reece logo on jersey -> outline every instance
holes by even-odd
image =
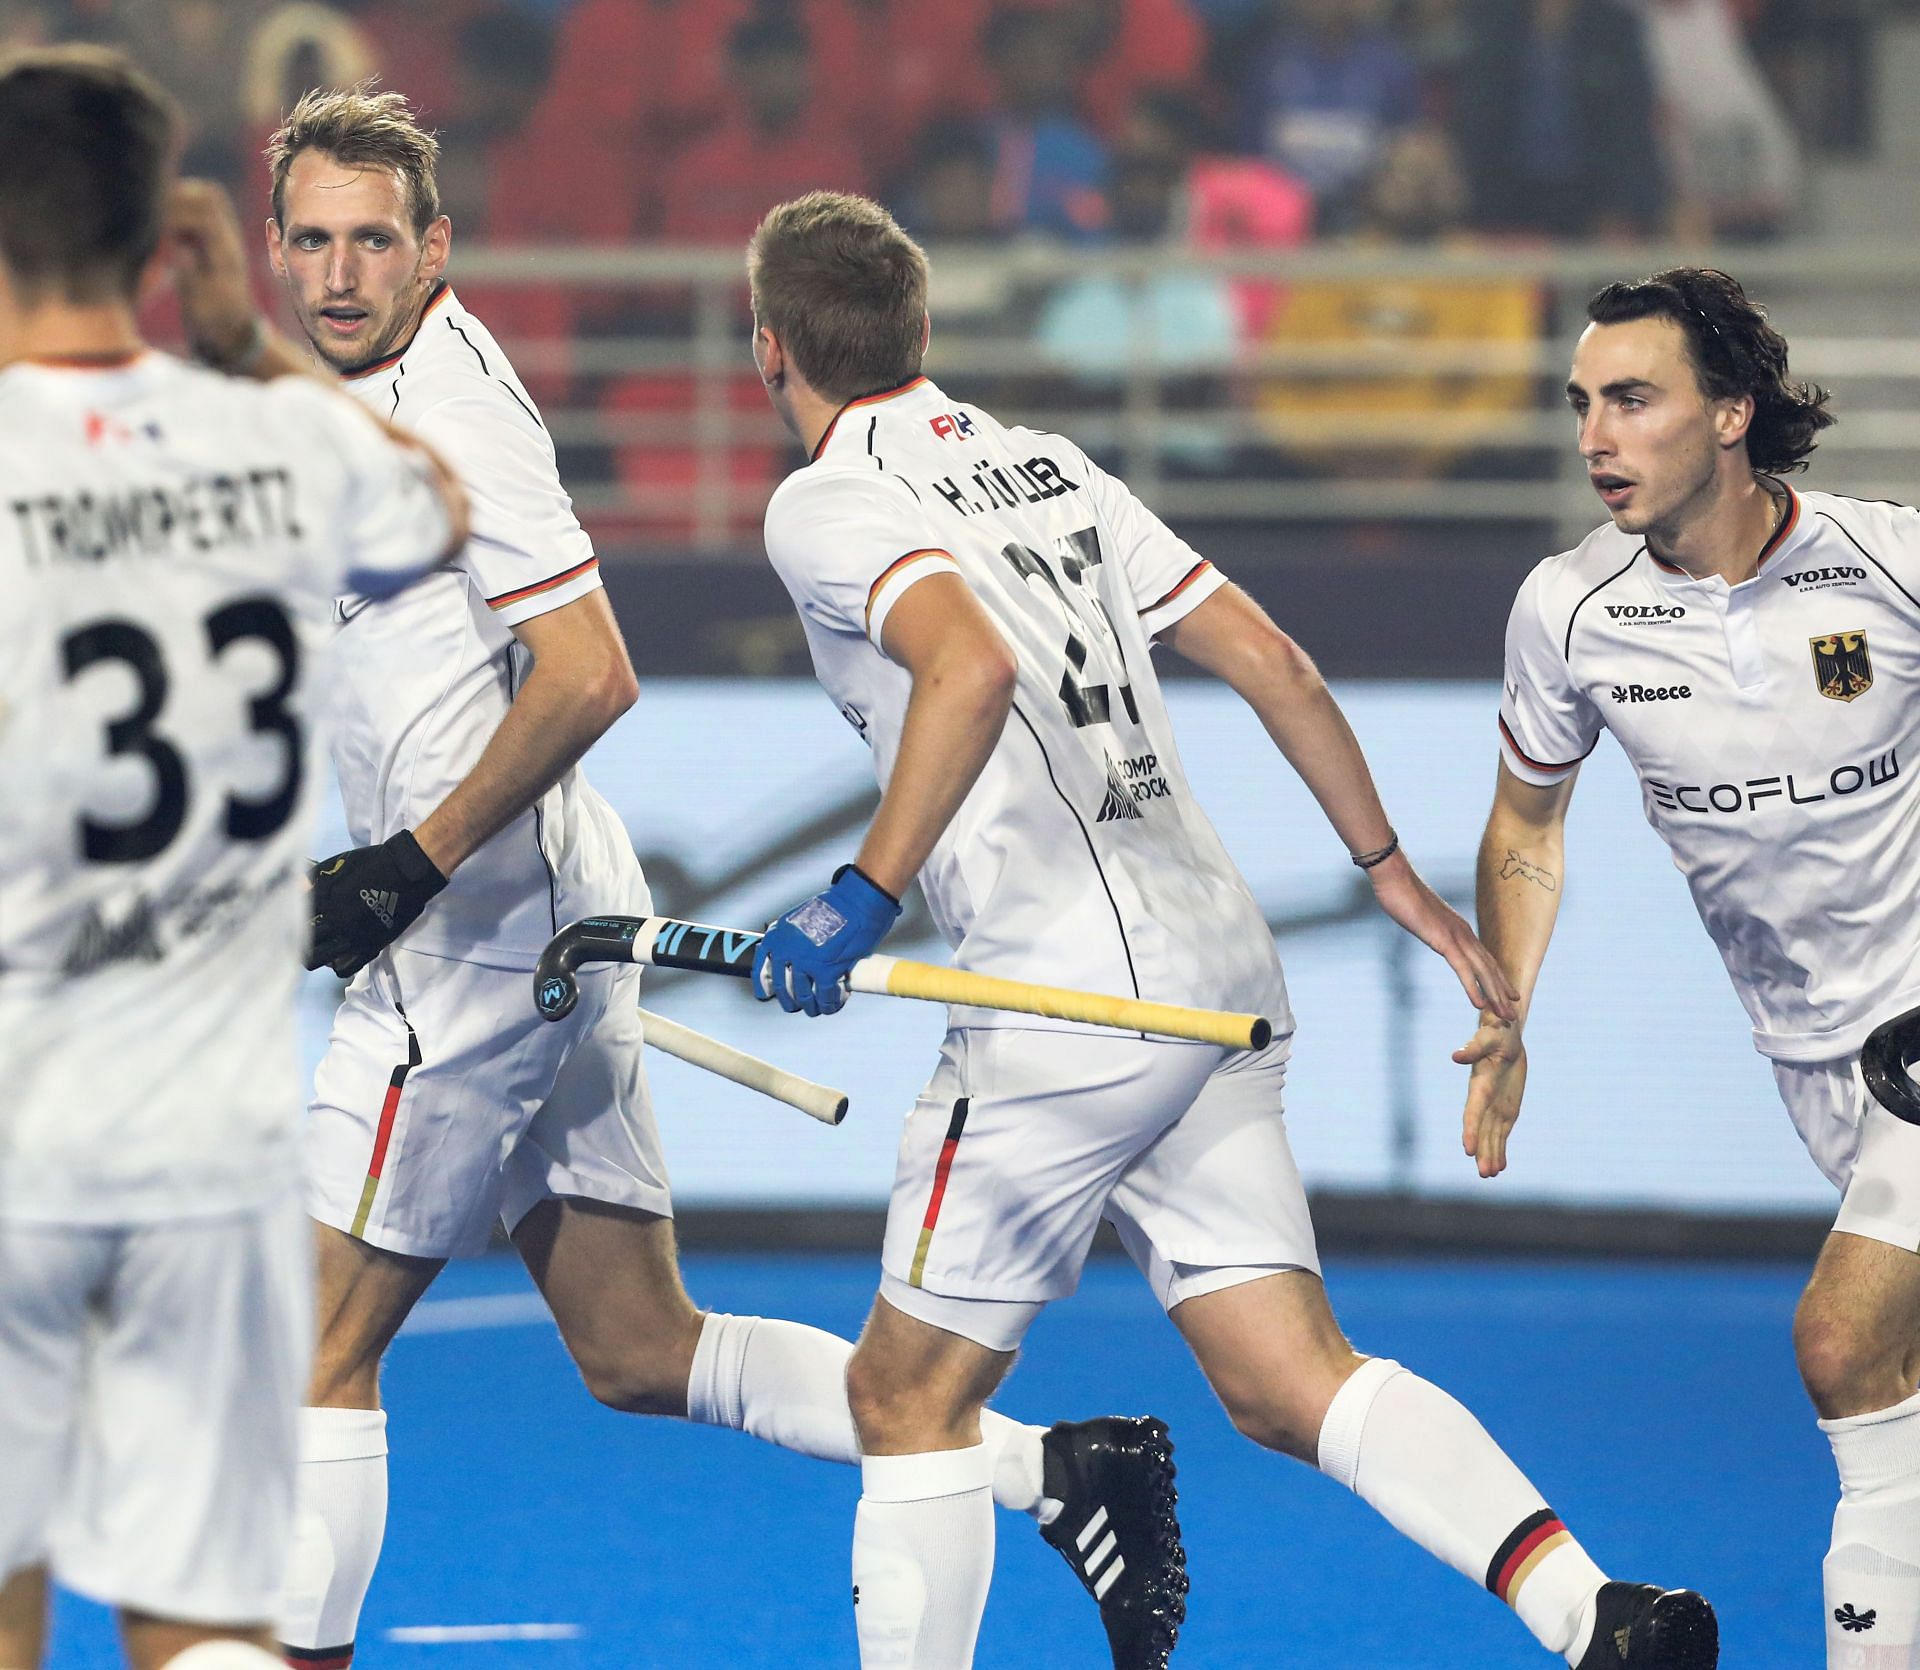
[[[1610,698],[1616,703],[1641,703],[1691,699],[1693,693],[1690,686],[1683,685],[1648,687],[1639,684],[1613,685]]]

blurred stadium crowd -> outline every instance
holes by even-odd
[[[420,106],[446,145],[445,195],[462,233],[496,239],[737,241],[773,196],[821,182],[875,192],[931,239],[1041,233],[1076,240],[1161,237],[1178,207],[1198,238],[1286,243],[1420,217],[1412,233],[1458,226],[1504,235],[1574,237],[1667,232],[1763,236],[1783,228],[1796,198],[1802,51],[1838,9],[1812,0],[432,0],[7,0],[0,25],[10,39],[97,38],[129,45],[184,99],[195,125],[194,166],[240,183],[279,113],[305,86],[377,76]]]
[[[1029,244],[1170,251],[1539,247],[1557,240],[1768,239],[1801,226],[1807,154],[1856,140],[1875,0],[333,0],[0,0],[0,34],[13,39],[102,39],[127,45],[178,94],[193,126],[188,167],[228,181],[252,218],[264,199],[263,140],[302,90],[372,77],[407,94],[441,137],[441,191],[460,243],[739,246],[768,205],[816,185],[872,191],[941,253]],[[1404,341],[1532,346],[1548,326],[1549,299],[1531,282],[1407,277],[1388,283],[1233,280],[1179,262],[1138,283],[1095,273],[1026,284],[1005,262],[987,261],[938,291],[942,362],[964,397],[1052,414],[1109,411],[1140,336],[1152,339],[1157,469],[1169,475],[1410,479],[1474,471],[1476,436],[1534,403],[1534,379],[1492,366],[1464,375],[1309,374],[1285,355]],[[787,454],[745,364],[721,395],[723,438],[686,439],[696,396],[695,289],[671,285],[483,287],[462,276],[461,292],[507,343],[550,418],[581,507],[603,538],[712,545],[748,534]],[[664,361],[616,363],[592,345],[650,340],[673,348]],[[1285,376],[1230,377],[1252,346]],[[1031,344],[1030,364],[992,360],[991,342]],[[1436,410],[1453,426],[1437,440],[1421,428]],[[1509,450],[1494,473],[1531,473]]]

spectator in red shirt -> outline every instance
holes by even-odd
[[[812,36],[820,94],[831,106],[850,114],[851,134],[876,178],[886,179],[898,172],[930,126],[976,117],[988,109],[992,93],[978,45],[990,0],[808,0],[800,14]]]
[[[1108,142],[1119,145],[1130,112],[1144,92],[1186,91],[1194,86],[1206,48],[1205,31],[1188,0],[1064,0],[1060,12],[1076,43],[1084,73],[1080,88],[1080,111]]]
[[[665,188],[665,233],[681,241],[731,243],[749,236],[769,206],[813,189],[868,190],[867,168],[827,104],[814,96],[812,47],[807,30],[790,16],[774,12],[741,23],[729,38],[727,62],[735,105],[713,134],[693,144],[670,169]]]
[[[553,88],[578,128],[658,162],[676,147],[714,127],[727,106],[727,45],[732,30],[755,13],[754,0],[576,0],[560,18]]]

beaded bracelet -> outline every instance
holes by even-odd
[[[1369,870],[1384,862],[1397,852],[1400,844],[1398,834],[1389,828],[1390,839],[1387,844],[1380,848],[1369,852],[1350,854],[1352,863],[1363,870]]]

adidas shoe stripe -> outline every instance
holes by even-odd
[[[1102,1504],[1075,1539],[1077,1547],[1084,1553],[1108,1522],[1107,1509]]]

